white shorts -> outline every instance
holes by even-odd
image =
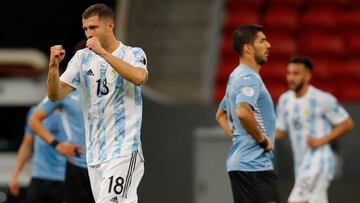
[[[288,199],[288,202],[292,203],[293,202],[298,202],[319,203],[328,203],[327,191],[329,184],[329,180],[328,180],[326,175],[324,174],[320,174],[322,175],[307,176],[301,177],[297,179]]]
[[[144,173],[144,162],[138,152],[137,152],[130,155],[113,159],[107,162],[93,166],[89,166],[88,169],[92,192],[96,203],[138,203],[137,188],[141,180]]]

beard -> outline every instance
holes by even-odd
[[[267,60],[265,56],[260,56],[259,54],[255,54],[255,60],[258,65],[261,65],[265,64]]]
[[[298,92],[304,87],[305,81],[301,81],[300,83],[292,88],[293,91]]]

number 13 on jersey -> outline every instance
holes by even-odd
[[[109,93],[109,89],[107,85],[107,81],[105,77],[105,79],[101,79],[101,78],[96,81],[97,85],[97,96],[106,95]]]

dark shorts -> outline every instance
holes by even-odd
[[[68,161],[66,165],[65,187],[65,199],[66,203],[95,203],[92,193],[90,183],[88,172],[87,168],[83,168],[75,165]]]
[[[279,203],[279,196],[277,188],[277,177],[273,170],[269,171],[248,172],[240,171],[231,171],[228,173],[231,181],[232,190],[234,201],[234,203]]]
[[[63,202],[64,194],[64,182],[62,181],[58,181],[48,180],[36,178],[32,178],[29,186],[28,187],[26,197],[26,202],[29,203],[61,203]]]

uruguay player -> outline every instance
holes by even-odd
[[[31,158],[31,153],[33,153],[32,164],[32,178],[30,184],[27,189],[26,202],[29,203],[63,203],[64,187],[65,165],[66,158],[63,156],[57,153],[55,149],[45,142],[32,131],[28,124],[29,117],[35,109],[35,106],[29,110],[26,121],[24,138],[18,152],[18,154],[13,176],[9,185],[10,193],[15,196],[19,194],[18,177],[27,159]],[[60,121],[60,113],[56,112],[44,121],[44,125],[48,131],[52,133],[56,138],[58,140],[62,142],[66,140],[65,133]]]
[[[302,56],[293,56],[289,61],[286,77],[290,90],[282,94],[277,105],[277,117],[276,138],[282,138],[289,134],[294,157],[295,179],[295,183],[291,193],[288,199],[290,203],[298,202],[317,203],[328,203],[327,189],[334,174],[334,156],[329,143],[333,140],[343,135],[348,131],[352,129],[353,123],[348,114],[343,107],[339,105],[335,97],[310,85],[311,73],[313,65],[310,59]]]
[[[148,76],[146,55],[141,48],[135,48],[125,45],[117,40],[114,34],[114,12],[104,4],[94,4],[85,10],[82,17],[85,34],[87,38],[86,48],[78,51],[70,61],[66,70],[59,79],[59,63],[64,59],[65,51],[61,45],[51,46],[48,80],[48,95],[51,100],[56,101],[61,99],[74,89],[81,88],[83,96],[83,106],[86,140],[87,161],[92,191],[96,202],[108,202],[129,203],[137,202],[137,189],[144,172],[144,166],[140,136],[142,116],[141,84],[145,82]]]
[[[277,187],[277,178],[273,170],[273,165],[272,161],[273,155],[272,151],[275,134],[275,116],[272,99],[268,91],[259,74],[260,68],[267,60],[268,54],[271,46],[262,31],[262,26],[258,25],[243,25],[234,31],[233,36],[233,46],[240,57],[240,63],[231,74],[229,78],[226,90],[226,94],[221,102],[216,115],[216,119],[225,131],[226,135],[232,138],[233,144],[228,154],[226,166],[231,182],[232,190],[235,203],[256,202],[279,202]]]
[[[65,201],[68,203],[89,203],[94,202],[91,190],[87,167],[85,152],[86,147],[85,144],[85,133],[81,102],[81,90],[76,90],[65,97],[64,99],[57,102],[51,102],[47,97],[40,103],[31,117],[29,123],[33,130],[48,143],[57,143],[55,147],[58,152],[68,156],[68,160],[66,165],[65,186]],[[57,109],[61,109],[61,121],[64,127],[67,137],[66,143],[58,143],[57,139],[52,134],[47,131],[42,124],[42,121],[52,114]]]

